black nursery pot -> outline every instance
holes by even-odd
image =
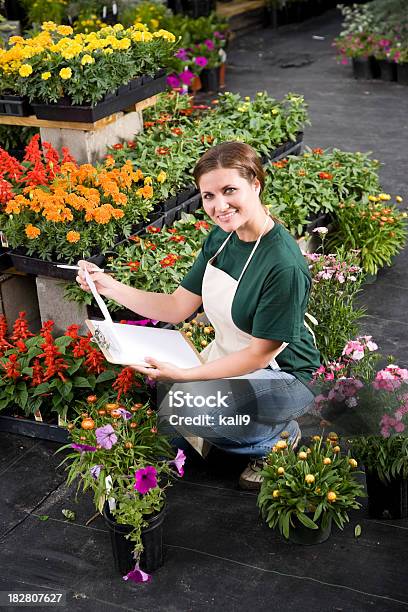
[[[404,85],[408,85],[408,63],[402,63],[397,65],[397,79],[400,84]]]
[[[311,529],[306,527],[295,518],[294,517],[295,528],[290,527],[289,536],[289,541],[299,545],[313,545],[325,542],[331,536],[332,521],[330,519],[326,528],[319,527],[318,529]],[[312,519],[313,514],[306,513]]]
[[[381,60],[376,60],[379,67],[381,80],[388,81],[397,81],[397,67],[395,63],[391,62],[386,59]]]
[[[103,515],[110,534],[113,555],[116,570],[123,576],[133,569],[135,565],[135,560],[133,554],[134,545],[130,540],[125,538],[132,530],[132,526],[119,524],[114,519],[109,509],[108,503],[106,502],[103,509]],[[142,530],[142,541],[144,549],[140,561],[140,568],[149,573],[154,571],[160,567],[163,563],[163,548],[162,544],[163,534],[163,523],[166,512],[166,506],[157,514],[148,518],[148,526]]]
[[[352,58],[352,62],[353,74],[354,78],[359,80],[376,78],[374,65],[373,58],[357,57],[359,58]]]
[[[201,91],[206,92],[217,92],[219,89],[220,80],[219,82],[219,68],[212,68],[208,69],[204,69],[200,74],[200,78],[202,87]]]
[[[381,481],[377,474],[366,470],[366,479],[368,498],[368,511],[371,518],[386,519],[400,519],[408,517],[408,479],[397,478],[385,483]]]

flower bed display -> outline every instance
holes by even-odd
[[[31,38],[12,37],[10,50],[0,50],[0,93],[8,93],[26,96],[33,103],[39,117],[50,119],[62,119],[76,121],[93,121],[124,108],[145,97],[149,97],[164,88],[165,79],[161,70],[167,66],[173,52],[175,36],[165,30],[150,33],[142,23],[125,30],[120,24],[87,34],[74,34],[71,26],[58,26],[50,21],[43,24],[41,33]]]

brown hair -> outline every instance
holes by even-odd
[[[252,183],[255,178],[259,180],[261,187],[261,193],[264,188],[265,180],[265,174],[261,160],[254,149],[249,145],[245,143],[234,141],[230,141],[221,143],[207,150],[198,161],[194,169],[193,174],[197,187],[202,176],[211,171],[221,168],[236,169],[241,177]]]
[[[236,169],[241,177],[252,183],[255,178],[259,180],[261,188],[260,193],[261,195],[265,185],[265,173],[261,159],[253,147],[245,143],[234,141],[227,141],[214,146],[206,151],[197,162],[193,171],[193,174],[197,187],[202,176],[207,173],[220,168],[231,169]],[[265,211],[275,222],[283,224],[281,220],[273,215],[263,203],[262,205]]]

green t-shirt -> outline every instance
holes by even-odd
[[[312,374],[320,365],[320,355],[314,344],[312,336],[305,326],[304,321],[311,285],[311,277],[306,261],[294,239],[282,225],[275,223],[274,227],[262,238],[241,280],[232,304],[232,318],[235,325],[243,331],[257,338],[283,341],[290,344],[277,356],[276,360],[281,370],[292,374],[306,384],[310,381]],[[181,283],[184,288],[198,295],[202,294],[202,281],[207,262],[216,252],[228,234],[217,226],[208,235],[197,258],[192,267]],[[224,248],[212,264],[237,280],[256,242],[242,242],[234,232]]]

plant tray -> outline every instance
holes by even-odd
[[[58,264],[62,264],[65,262],[46,261],[36,257],[28,256],[23,248],[19,248],[10,251],[9,254],[12,264],[15,268],[17,270],[24,273],[44,276],[62,279],[63,280],[74,281],[77,274],[77,270],[66,269],[57,267]],[[104,262],[104,255],[94,255],[94,256],[87,258],[87,260],[99,266]]]
[[[12,416],[0,415],[0,431],[46,440],[64,443],[68,443],[68,431],[64,428],[57,425],[44,422],[40,422],[26,418],[21,418]]]
[[[0,96],[0,115],[21,116],[28,116],[32,114],[33,110],[28,101],[25,97],[19,96],[9,95],[3,94],[5,95]]]
[[[75,105],[64,102],[50,104],[34,103],[32,104],[36,117],[40,119],[59,121],[66,121],[93,123],[105,117],[124,110],[140,101],[151,97],[166,89],[166,75],[161,71],[152,78],[146,76],[142,78],[135,79],[126,85],[120,87],[112,94],[108,94],[104,99],[93,106],[89,105]]]

